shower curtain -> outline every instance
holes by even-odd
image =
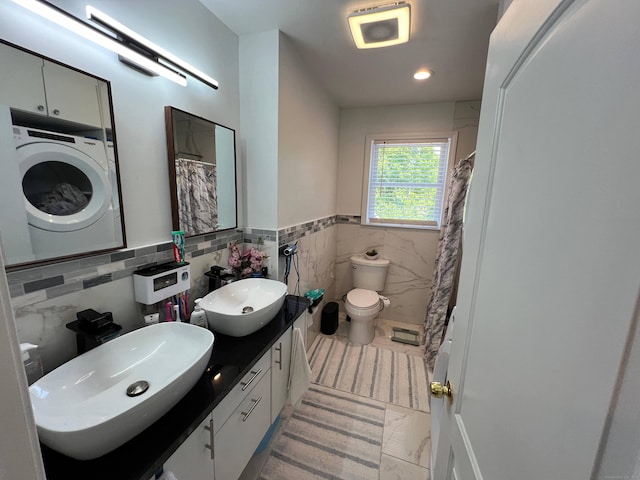
[[[459,250],[462,231],[464,206],[469,182],[473,166],[473,154],[465,159],[460,160],[453,173],[450,184],[447,202],[444,209],[432,285],[431,296],[427,309],[425,324],[425,358],[428,368],[433,369],[438,350],[444,334],[447,312],[451,295],[454,288],[456,270],[459,257]]]
[[[175,162],[178,204],[178,210],[180,229],[187,234],[196,234],[210,232],[216,229],[218,221],[218,212],[216,186],[216,165],[182,158],[177,158]]]

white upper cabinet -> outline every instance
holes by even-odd
[[[42,73],[43,60],[40,58],[4,44],[0,44],[0,64],[6,67],[10,64],[11,68],[0,68],[0,103],[22,110],[42,115],[47,115],[45,92]]]
[[[96,79],[57,64],[44,60],[43,75],[49,116],[79,123],[98,127],[102,126],[98,92],[98,84]]]
[[[14,109],[94,127],[102,128],[102,120],[97,79],[4,44],[0,44],[0,61],[2,65],[11,65],[11,68],[3,68],[0,74],[0,103],[5,104]]]

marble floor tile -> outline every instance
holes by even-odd
[[[424,412],[408,409],[387,403],[386,408],[383,438],[382,453],[392,456],[423,467],[428,468],[430,464],[430,415]]]
[[[388,455],[382,454],[379,472],[379,480],[430,480],[430,471],[426,468],[402,460]]]

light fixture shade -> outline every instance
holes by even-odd
[[[357,48],[362,49],[385,47],[408,42],[410,34],[410,4],[405,2],[396,2],[396,3],[373,7],[354,11],[347,16],[352,35]]]

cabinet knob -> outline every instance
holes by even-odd
[[[60,110],[58,109],[54,109],[53,112],[54,115],[58,115],[60,114]]]
[[[45,108],[43,105],[38,105],[37,108],[37,110],[42,112],[43,110],[44,112]]]

